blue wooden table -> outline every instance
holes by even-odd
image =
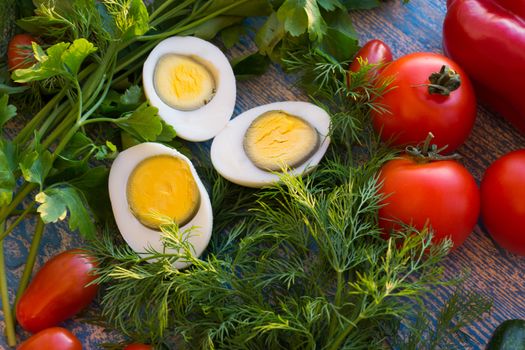
[[[496,326],[507,318],[525,318],[525,259],[507,252],[494,245],[481,223],[461,247],[450,254],[443,263],[448,277],[454,277],[466,269],[471,272],[466,284],[467,289],[494,297],[494,306],[491,315],[465,330],[472,338],[471,349],[482,349]],[[391,1],[384,4],[380,9],[353,13],[354,24],[363,44],[367,39],[379,38],[391,46],[396,57],[415,51],[441,52],[442,24],[445,13],[445,0],[412,0],[408,5],[401,5],[399,1]],[[466,143],[458,151],[464,157],[462,161],[479,182],[485,170],[495,159],[509,151],[525,147],[525,139],[505,121],[480,107],[474,130]],[[261,104],[284,100],[306,100],[306,96],[292,84],[293,79],[284,75],[278,68],[273,67],[265,75],[259,78],[238,83],[238,96],[235,115]],[[11,287],[11,297],[14,298],[13,287],[17,285],[30,244],[28,233],[33,232],[32,224],[26,223],[4,241],[7,254],[8,279]],[[47,226],[37,260],[36,268],[53,255],[68,248],[82,246],[77,234],[70,233],[64,225]],[[101,342],[119,340],[119,336],[96,326],[82,322],[81,316],[66,323],[66,327],[82,339],[85,349],[99,349]],[[436,310],[452,292],[449,288],[440,288],[427,302]],[[253,44],[247,39],[243,46],[235,47],[227,54],[231,57],[254,50]],[[8,349],[4,338],[0,336],[0,349]],[[19,339],[25,339],[28,335],[18,328]]]

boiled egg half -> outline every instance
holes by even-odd
[[[281,171],[285,170],[292,175],[300,175],[311,170],[319,163],[326,151],[330,141],[329,136],[330,118],[327,112],[312,103],[288,101],[273,103],[256,107],[241,114],[229,122],[227,126],[214,138],[211,148],[211,160],[216,170],[228,180],[237,184],[249,187],[262,187],[279,181]]]
[[[143,66],[143,83],[145,94],[151,105],[158,108],[160,117],[175,129],[179,137],[191,141],[203,141],[213,138],[227,123],[230,119],[234,110],[236,95],[236,86],[234,74],[229,61],[219,48],[204,40],[191,36],[186,37],[171,37],[160,42],[150,53]]]
[[[119,154],[112,165],[109,177],[109,193],[114,216],[118,227],[124,239],[133,250],[142,255],[150,248],[161,252],[165,250],[161,240],[160,226],[167,222],[177,222],[181,235],[187,235],[189,243],[193,246],[194,256],[200,256],[207,246],[211,236],[213,215],[209,197],[203,184],[189,159],[174,149],[157,143],[143,143],[127,149]],[[187,261],[177,261],[174,266],[179,269],[188,266]],[[178,253],[167,250],[168,253]]]

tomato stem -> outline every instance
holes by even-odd
[[[428,92],[431,94],[439,94],[445,96],[449,96],[451,92],[459,88],[461,84],[461,80],[460,75],[453,70],[447,65],[443,65],[439,72],[432,73],[429,77],[430,84],[428,84]]]
[[[444,151],[448,146],[448,145],[438,148],[436,144],[431,143],[434,137],[433,133],[429,132],[427,137],[422,145],[414,146],[406,146],[405,152],[413,157],[418,161],[423,163],[431,161],[450,160],[456,160],[461,158],[460,154],[454,153],[447,156],[439,154]]]

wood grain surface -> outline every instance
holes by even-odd
[[[506,318],[525,318],[525,258],[516,256],[497,247],[493,242],[480,222],[463,246],[451,253],[443,263],[448,277],[454,277],[466,270],[470,273],[466,283],[467,289],[494,297],[494,308],[489,316],[465,330],[472,338],[470,349],[483,349],[494,328]],[[416,51],[442,52],[442,24],[445,13],[445,0],[413,0],[405,6],[398,1],[388,1],[378,10],[354,12],[352,16],[362,43],[371,38],[379,38],[391,46],[396,57]],[[496,159],[507,152],[525,147],[525,139],[504,120],[479,107],[477,120],[470,138],[458,151],[463,157],[462,161],[479,183],[486,168]],[[237,86],[238,98],[234,115],[261,104],[285,100],[306,100],[306,96],[297,88],[293,86],[293,77],[284,75],[278,67],[272,67],[264,76],[249,81],[239,82]],[[4,242],[8,257],[7,264],[11,298],[14,298],[14,291],[21,274],[30,243],[29,237],[33,229],[31,223],[25,223]],[[82,246],[78,236],[69,232],[64,225],[47,226],[37,261],[36,269],[52,255],[71,247]],[[85,349],[99,349],[102,342],[120,340],[119,336],[100,327],[85,323],[80,316],[64,325],[82,339]],[[440,288],[427,301],[433,308],[438,309],[451,292],[448,288]],[[227,53],[231,57],[255,50],[252,42],[248,38]],[[29,335],[18,329],[19,340],[25,339]],[[0,337],[0,349],[7,349],[4,337]],[[13,131],[18,125],[10,124]],[[0,322],[0,329],[3,330],[3,321]]]

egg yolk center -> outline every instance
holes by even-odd
[[[256,118],[249,127],[245,135],[243,144],[245,152],[254,165],[263,170],[272,171],[277,171],[287,167],[294,167],[298,166],[307,160],[319,147],[319,136],[317,131],[312,125],[302,118],[292,115],[282,111],[269,111]]]
[[[176,109],[181,110],[195,110],[207,104],[213,97],[216,89],[214,76],[206,66],[198,61],[191,57],[175,54],[168,54],[161,57],[158,61],[155,68],[154,79],[155,90],[163,102]]]
[[[200,203],[200,193],[189,166],[183,159],[168,155],[160,155],[148,158],[139,163],[129,177],[127,185],[127,198],[131,211],[142,224],[151,228],[158,229],[162,223],[166,223],[166,219],[174,221],[181,226],[190,221],[196,213]]]

